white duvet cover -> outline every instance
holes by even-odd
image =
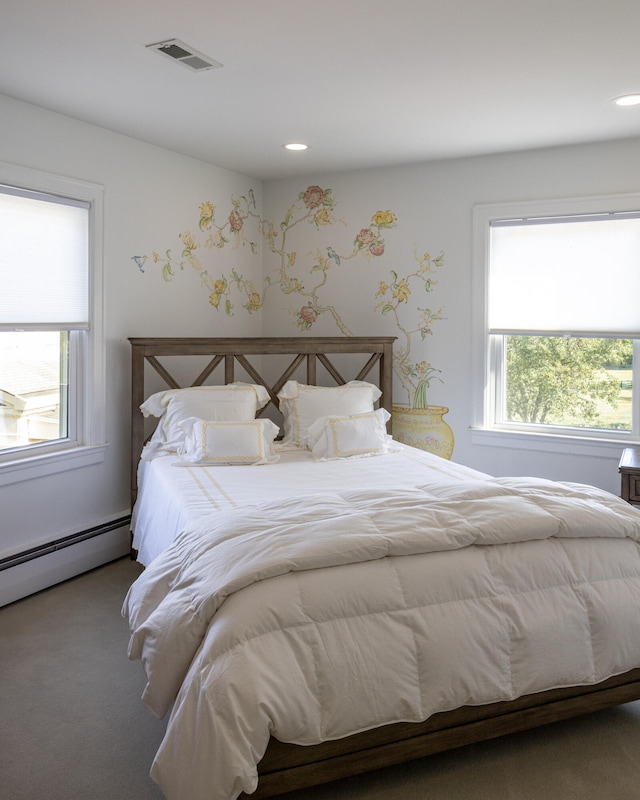
[[[209,513],[189,523],[166,551],[157,556],[129,591],[123,610],[131,627],[130,657],[141,659],[149,680],[143,698],[158,717],[172,710],[166,734],[150,772],[169,800],[230,800],[257,787],[257,766],[271,735],[286,742],[312,744],[398,721],[420,721],[441,710],[508,699],[549,688],[595,683],[640,665],[640,512],[614,496],[590,487],[528,479],[494,479],[456,475],[457,466],[438,460],[443,472],[415,487],[382,489],[377,484],[282,497],[252,506]],[[386,456],[365,461],[383,472]]]
[[[204,517],[273,500],[344,489],[366,488],[380,490],[419,485],[427,481],[462,481],[489,476],[425,452],[396,443],[397,452],[375,457],[315,462],[308,450],[281,450],[278,463],[258,466],[221,466],[208,467],[187,465],[176,456],[166,455],[141,463],[139,473],[139,494],[133,513],[133,545],[138,553],[137,560],[146,565],[171,544],[178,533]]]

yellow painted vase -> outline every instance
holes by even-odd
[[[392,425],[393,437],[398,441],[440,456],[446,459],[451,459],[454,447],[454,433],[443,417],[450,410],[443,406],[429,406],[425,408],[412,408],[401,406],[392,406]]]

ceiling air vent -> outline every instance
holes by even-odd
[[[147,48],[155,51],[188,68],[193,71],[203,71],[222,67],[222,64],[196,50],[177,39],[171,39],[156,43],[147,45]]]

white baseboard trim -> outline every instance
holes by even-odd
[[[0,572],[0,607],[8,604],[126,555],[130,552],[130,534],[128,518],[124,518],[117,527],[107,526],[105,532],[91,531],[92,535],[78,534],[73,543],[66,543],[49,552],[43,550],[42,554],[29,554],[29,558],[21,561],[18,557],[11,565],[5,564],[5,568]]]

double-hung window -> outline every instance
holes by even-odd
[[[476,257],[474,266],[476,362],[476,428],[496,433],[555,436],[573,439],[638,441],[640,437],[640,347],[640,195],[519,205],[478,206],[473,214]]]
[[[68,468],[101,459],[104,439],[103,398],[104,388],[100,266],[102,199],[101,187],[0,163],[0,365],[0,483]]]

